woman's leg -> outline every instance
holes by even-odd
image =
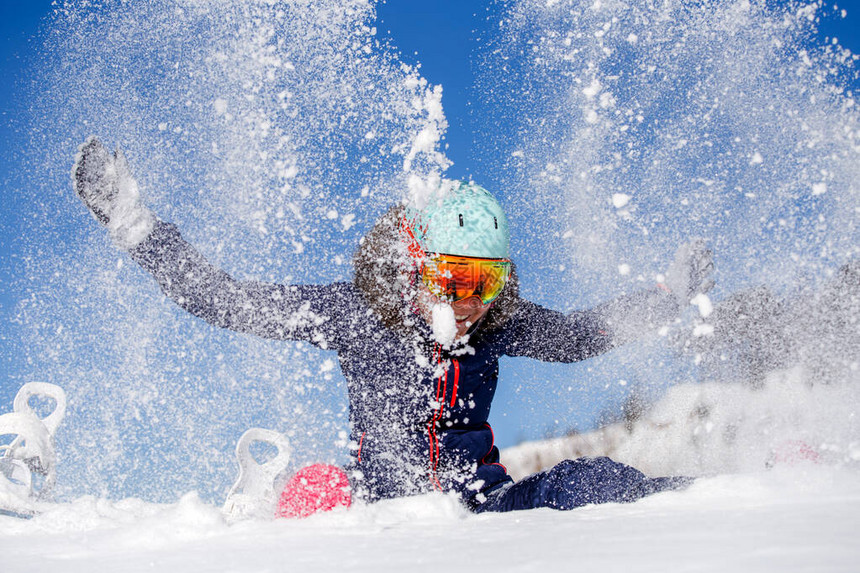
[[[693,479],[685,477],[672,477],[650,478],[634,468],[613,461],[606,457],[564,460],[552,468],[527,477],[516,483],[489,494],[487,502],[476,508],[476,512],[493,511],[501,512],[546,507],[562,510],[569,510],[583,505],[616,502],[633,502],[645,496],[662,491],[681,488],[690,484]]]

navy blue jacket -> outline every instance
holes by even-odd
[[[348,386],[352,448],[351,481],[358,495],[370,500],[416,494],[435,489],[460,492],[465,502],[475,508],[488,493],[511,481],[500,461],[487,416],[497,387],[500,356],[524,356],[544,361],[571,362],[599,355],[625,340],[616,334],[622,321],[651,322],[676,315],[675,299],[656,289],[594,311],[564,315],[520,298],[500,328],[476,329],[464,347],[444,348],[435,342],[427,325],[417,316],[403,328],[391,328],[368,303],[368,294],[351,282],[322,285],[282,285],[236,280],[214,267],[182,239],[175,227],[158,221],[152,234],[129,254],[155,277],[166,294],[184,309],[216,326],[272,339],[299,340],[336,352]]]

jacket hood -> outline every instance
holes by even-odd
[[[421,320],[416,313],[416,298],[418,291],[416,282],[417,270],[400,236],[400,225],[405,213],[405,206],[395,205],[380,217],[369,232],[362,238],[353,258],[354,274],[353,282],[362,295],[366,303],[377,315],[386,327],[404,333],[413,333],[417,331],[416,320]],[[519,296],[518,281],[515,265],[512,264],[511,276],[503,291],[495,301],[478,328],[478,332],[487,333],[501,328],[510,318],[518,306]]]

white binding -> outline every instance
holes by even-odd
[[[51,383],[32,382],[24,385],[18,392],[13,403],[13,412],[0,415],[0,435],[15,436],[10,442],[0,445],[0,451],[4,472],[0,473],[0,508],[24,514],[33,513],[32,502],[47,495],[56,483],[56,458],[54,436],[65,414],[66,408],[66,395],[62,388]],[[31,406],[29,401],[36,396],[53,399],[55,403],[53,410],[41,419]],[[34,471],[46,477],[36,492],[33,477]]]
[[[288,465],[291,457],[291,449],[286,437],[275,431],[259,428],[250,428],[240,438],[236,447],[236,454],[239,466],[239,477],[228,493],[222,510],[226,517],[231,520],[252,517],[270,517],[274,515],[274,506],[276,502],[275,481]],[[250,446],[256,442],[264,442],[276,448],[278,452],[273,458],[262,464],[257,461],[250,452]]]

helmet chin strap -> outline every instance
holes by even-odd
[[[492,309],[494,303],[491,302],[486,312],[474,323],[468,328],[464,336],[469,336],[475,332],[478,328],[485,320],[487,316]]]

